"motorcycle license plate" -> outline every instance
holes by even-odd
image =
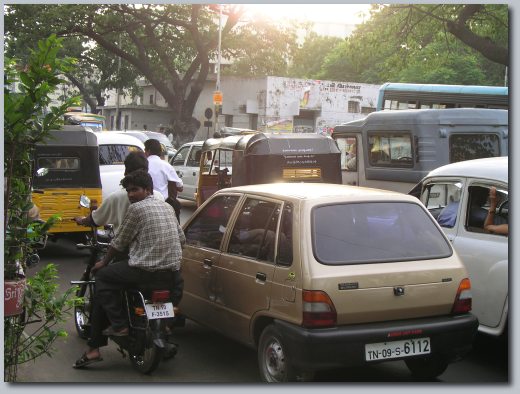
[[[174,317],[174,313],[173,304],[170,302],[166,303],[145,304],[146,315],[149,320],[153,319],[172,318]]]
[[[431,352],[430,342],[430,338],[426,337],[421,338],[417,338],[405,340],[367,344],[365,346],[365,353],[366,361],[372,361],[402,357],[415,356],[415,355],[428,354]]]

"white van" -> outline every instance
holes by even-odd
[[[99,149],[99,156],[100,172],[102,187],[102,200],[106,199],[111,193],[121,188],[120,182],[124,175],[125,170],[124,163],[125,158],[130,152],[138,150],[144,151],[144,144],[138,139],[132,136],[114,132],[96,132]]]

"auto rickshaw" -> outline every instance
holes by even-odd
[[[244,135],[235,135],[222,138],[211,138],[205,141],[201,150],[199,179],[196,199],[199,206],[214,193],[221,188],[251,184],[256,184],[280,182],[317,182],[341,184],[340,151],[335,141],[330,137],[317,134],[286,133],[282,134],[268,133],[256,133]]]
[[[39,208],[41,220],[46,220],[56,213],[61,217],[61,221],[51,228],[50,233],[73,233],[89,231],[87,227],[79,226],[71,219],[77,216],[85,216],[89,214],[89,210],[80,206],[79,202],[82,195],[86,195],[92,200],[96,200],[100,205],[102,198],[102,190],[99,166],[99,155],[97,139],[95,134],[84,127],[67,125],[61,130],[52,131],[46,143],[37,144],[34,153],[34,174],[32,199],[34,204]]]

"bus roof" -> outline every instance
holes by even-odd
[[[416,124],[461,125],[481,125],[504,126],[508,126],[508,110],[497,109],[471,108],[452,108],[448,109],[429,109],[389,111],[379,111],[368,114],[365,118],[349,122],[335,127],[333,132],[349,131],[371,125],[396,125],[401,124],[405,125]]]
[[[508,87],[488,86],[466,85],[455,85],[433,84],[423,84],[401,83],[391,83],[390,82],[383,84],[380,88],[380,90],[410,91],[421,92],[446,93],[450,93],[459,94],[463,93],[470,94],[503,95],[508,95]]]

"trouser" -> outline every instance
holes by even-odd
[[[175,214],[180,225],[180,219],[181,203],[175,198],[167,198],[166,201],[169,204],[174,208]]]
[[[108,265],[100,270],[96,274],[96,279],[93,312],[91,318],[91,337],[88,343],[90,347],[95,347],[106,346],[107,342],[106,337],[100,333],[110,323],[116,332],[128,326],[127,316],[122,307],[122,296],[121,291],[126,289],[139,287],[141,285],[156,283],[161,286],[165,286],[173,292],[173,296],[180,301],[180,297],[182,297],[182,289],[183,281],[179,271],[159,271],[153,272],[134,267],[130,267],[127,260],[123,260]]]

